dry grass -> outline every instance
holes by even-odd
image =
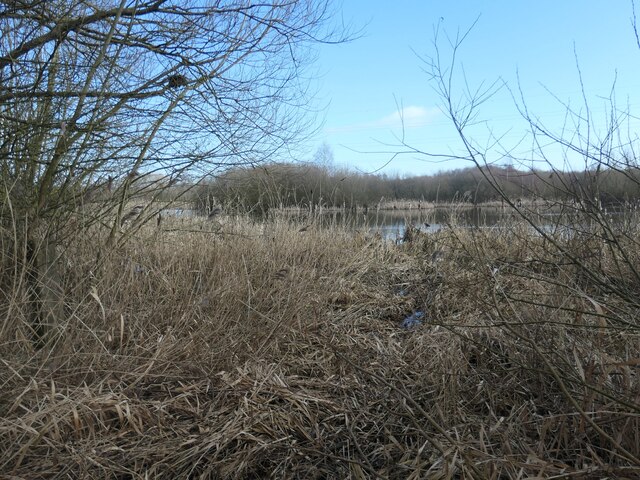
[[[428,235],[415,232],[411,242],[401,246],[338,229],[306,231],[282,221],[262,226],[228,219],[213,234],[206,231],[211,225],[194,222],[191,233],[145,229],[123,248],[96,258],[97,238],[77,238],[65,254],[66,315],[56,327],[55,340],[47,349],[33,350],[25,317],[26,301],[16,293],[4,313],[0,353],[0,470],[10,478],[434,478],[638,478],[640,451],[638,310],[631,297],[637,282],[615,270],[622,287],[617,294],[594,287],[575,264],[559,265],[554,249],[524,226],[513,225],[503,231],[451,229]],[[424,324],[410,331],[400,328],[401,321],[415,310],[425,311]],[[582,256],[603,271],[615,268],[615,255]],[[635,252],[630,264],[640,265]]]

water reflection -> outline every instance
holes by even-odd
[[[448,225],[454,225],[462,227],[477,228],[490,227],[496,225],[508,215],[498,208],[484,208],[476,207],[461,209],[442,208],[425,210],[390,210],[370,211],[366,214],[361,212],[356,213],[339,211],[325,213],[319,216],[320,224],[326,227],[336,225],[356,229],[365,229],[372,233],[378,232],[383,238],[395,240],[402,238],[405,232],[406,226],[410,225],[424,232],[436,232]]]
[[[270,210],[267,219],[279,218],[306,225],[311,223],[324,228],[337,227],[380,234],[383,238],[395,241],[402,240],[408,225],[423,232],[436,232],[448,226],[454,226],[460,228],[499,228],[511,225],[514,219],[522,219],[516,212],[508,208],[482,206],[457,208],[445,207],[431,209],[395,210],[371,210],[366,213],[340,210],[319,212],[275,210]],[[577,229],[587,231],[590,227],[584,222],[593,222],[593,217],[583,212],[571,211],[561,207],[552,206],[527,212],[526,216],[542,230],[551,234],[570,234]],[[630,227],[626,224],[633,220],[633,225],[637,225],[637,218],[628,210],[602,212],[616,227],[627,231]],[[171,208],[161,211],[168,216],[179,217],[202,217],[194,210],[186,208]],[[265,216],[253,214],[256,220],[264,220]]]
[[[365,213],[339,212],[328,212],[318,216],[320,224],[327,227],[336,225],[359,230],[364,229],[372,233],[378,232],[384,238],[396,241],[403,238],[408,224],[423,232],[436,232],[448,226],[454,226],[460,228],[498,228],[512,226],[514,219],[523,220],[518,213],[508,208],[492,207],[452,208],[443,207],[434,209],[414,210],[382,210]],[[548,233],[559,234],[566,234],[576,229],[589,230],[588,226],[583,223],[594,220],[589,215],[585,216],[584,212],[568,212],[563,208],[551,207],[526,214],[540,229]],[[617,228],[622,228],[628,212],[611,212],[606,213],[609,222]]]

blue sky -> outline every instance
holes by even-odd
[[[401,155],[391,160],[402,131],[399,111],[403,111],[405,140],[415,147],[434,153],[459,152],[460,143],[450,122],[440,110],[441,100],[433,90],[419,56],[433,55],[433,33],[436,25],[450,36],[468,28],[479,15],[480,19],[459,52],[459,65],[463,66],[470,86],[502,79],[513,89],[517,89],[517,73],[529,109],[551,128],[561,129],[565,109],[545,88],[577,109],[584,105],[574,53],[575,48],[591,113],[597,127],[604,125],[605,103],[602,97],[608,97],[615,79],[618,108],[631,107],[640,116],[640,54],[631,23],[632,11],[631,0],[540,0],[536,1],[404,0],[393,2],[377,0],[344,0],[338,7],[338,17],[361,31],[361,37],[347,44],[320,47],[318,62],[318,101],[327,105],[322,129],[309,144],[309,156],[325,141],[333,151],[335,164],[370,172],[382,168],[383,173],[407,175],[422,174],[467,166],[461,162],[434,163],[415,155]],[[504,146],[523,158],[529,158],[530,142],[523,139],[528,127],[521,119],[508,90],[503,89],[479,109],[479,119],[485,121],[469,133],[474,140],[484,145],[490,137],[489,130],[502,137]],[[460,98],[462,76],[458,70],[454,97]],[[563,168],[562,152],[557,151],[556,166]],[[443,57],[450,52],[443,46]]]

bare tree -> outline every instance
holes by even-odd
[[[519,86],[511,89],[515,104],[528,128],[528,138],[532,147],[526,156],[520,156],[489,128],[488,139],[478,139],[474,126],[478,124],[483,105],[501,89],[510,89],[502,80],[472,87],[459,64],[460,51],[471,29],[450,38],[437,29],[431,57],[423,58],[425,69],[460,142],[460,154],[421,151],[402,141],[403,152],[418,153],[430,159],[452,158],[471,162],[521,222],[501,227],[500,234],[519,249],[487,252],[472,233],[467,242],[460,241],[461,248],[477,257],[477,264],[489,269],[491,294],[481,300],[492,331],[501,331],[513,341],[507,350],[527,352],[540,368],[540,373],[557,387],[570,413],[580,419],[581,427],[590,433],[576,440],[580,448],[593,449],[591,437],[596,436],[601,440],[602,454],[613,464],[638,464],[640,456],[633,428],[627,428],[624,422],[639,411],[637,378],[620,389],[607,365],[614,365],[626,376],[625,365],[637,363],[637,346],[640,279],[639,232],[636,212],[627,205],[608,204],[601,191],[602,180],[612,176],[626,180],[636,192],[640,186],[637,136],[630,127],[631,112],[628,107],[620,108],[615,102],[615,87],[611,90],[604,122],[595,121],[580,75],[583,103],[578,109],[563,103],[566,112],[564,125],[557,129],[549,126],[530,109]],[[524,202],[505,187],[505,180],[496,176],[494,167],[506,161],[530,168],[528,173],[543,190],[528,192],[536,201]],[[585,374],[583,364],[594,369]],[[625,427],[610,428],[617,422]],[[613,214],[610,209],[624,207]],[[454,325],[446,326],[462,332]]]
[[[631,275],[633,283],[640,283],[638,271],[619,240],[622,236],[636,248],[632,230],[620,230],[625,224],[614,225],[610,216],[606,214],[601,186],[604,175],[614,175],[629,182],[628,188],[637,190],[640,185],[639,165],[637,159],[638,139],[629,127],[631,112],[616,105],[614,88],[608,99],[604,122],[595,122],[585,91],[578,62],[577,67],[581,80],[583,104],[578,110],[563,102],[566,112],[564,126],[557,132],[531,111],[521,89],[516,89],[515,106],[528,126],[532,148],[528,157],[522,158],[513,154],[513,148],[504,145],[501,138],[491,132],[489,140],[479,142],[471,132],[483,104],[502,88],[510,88],[500,80],[471,89],[466,81],[461,91],[456,92],[456,64],[460,49],[473,27],[447,42],[451,49],[450,62],[443,59],[437,31],[434,43],[435,55],[424,60],[434,88],[443,101],[443,109],[451,121],[461,142],[462,154],[447,156],[468,161],[475,165],[482,176],[507,204],[541,236],[557,249],[562,256],[607,291],[612,291],[634,307],[639,306],[635,293],[612,286],[607,274],[594,268],[585,258],[563,245],[554,234],[558,231],[569,231],[596,238],[600,249],[591,253],[599,259],[604,248],[612,255],[620,276]],[[540,224],[539,205],[524,204],[507,188],[508,183],[494,174],[495,169],[489,168],[506,160],[510,162],[517,161],[524,167],[536,165],[529,173],[539,191],[526,192],[533,197],[539,196],[545,207],[560,213],[551,231]],[[580,170],[566,169],[568,158],[572,165],[583,164]],[[446,157],[437,153],[419,152],[431,157]],[[558,165],[565,159],[565,170]],[[607,205],[611,207],[624,207],[624,205]]]
[[[203,1],[149,0],[18,0],[0,5],[0,176],[2,183],[0,214],[3,244],[12,246],[6,250],[6,259],[27,263],[34,298],[47,296],[34,287],[54,265],[64,226],[73,221],[84,227],[97,222],[111,227],[106,243],[113,246],[125,240],[119,229],[130,198],[143,195],[151,200],[186,174],[203,175],[225,166],[256,163],[298,140],[310,127],[304,107],[308,104],[305,74],[312,44],[337,38],[327,27],[328,2],[311,0],[207,0]],[[141,222],[154,213],[148,205],[139,216]],[[84,206],[84,215],[78,216],[79,206]]]

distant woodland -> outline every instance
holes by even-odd
[[[476,204],[500,200],[501,196],[489,181],[496,183],[505,194],[513,200],[526,199],[564,200],[584,197],[592,200],[597,197],[602,204],[621,204],[638,201],[640,197],[640,173],[637,168],[615,169],[604,169],[596,171],[571,172],[535,170],[524,171],[511,167],[492,166],[479,169],[475,167],[443,172],[432,175],[407,177],[365,174],[350,170],[312,164],[275,163],[256,167],[243,167],[230,170],[210,181],[197,191],[201,208],[217,203],[240,209],[262,209],[319,205],[343,208],[373,207],[381,203],[406,200],[434,203],[461,202]]]

